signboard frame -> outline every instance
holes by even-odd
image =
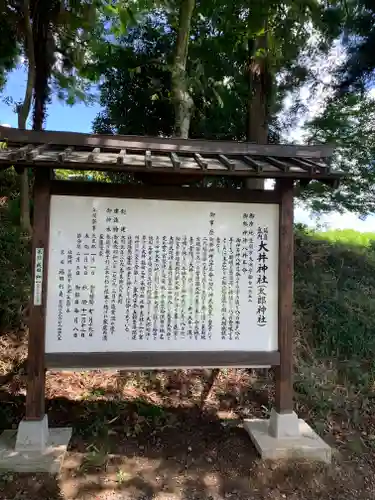
[[[276,381],[276,412],[291,412],[293,407],[292,374],[293,367],[292,356],[293,322],[292,307],[293,285],[292,279],[293,267],[293,179],[276,179],[275,190],[260,190],[220,188],[202,188],[167,186],[129,185],[91,182],[62,181],[53,179],[53,170],[46,168],[35,169],[34,198],[33,258],[32,266],[33,272],[33,298],[35,286],[41,287],[41,303],[32,303],[29,329],[28,384],[26,403],[26,420],[39,420],[44,416],[45,369],[121,368],[126,369],[162,369],[166,367],[252,367],[271,366],[275,367]],[[278,351],[266,352],[253,351],[145,352],[86,353],[45,353],[45,328],[48,273],[50,202],[53,195],[106,197],[196,201],[244,202],[262,204],[279,204],[279,258],[278,287]],[[41,254],[43,248],[42,282],[40,285],[40,275],[36,276],[36,257]]]

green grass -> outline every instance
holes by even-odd
[[[302,322],[302,327],[310,342],[322,357],[331,357],[343,360],[358,358],[368,361],[375,358],[375,281],[375,251],[369,243],[370,239],[358,233],[356,239],[353,231],[337,231],[315,234],[298,230],[296,234],[295,279],[295,297],[296,311]]]
[[[352,229],[346,229],[344,230],[331,230],[324,232],[320,232],[312,233],[316,238],[324,240],[328,242],[344,244],[352,246],[365,247],[369,248],[375,245],[375,233],[366,232],[359,232]]]

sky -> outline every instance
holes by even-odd
[[[48,114],[45,128],[49,130],[81,132],[88,133],[92,132],[92,123],[101,108],[98,103],[88,106],[82,103],[77,104],[72,107],[68,106],[54,97],[51,104],[48,108]],[[353,229],[364,232],[371,232],[375,231],[375,216],[369,216],[364,220],[360,220],[355,214],[349,213],[342,214],[334,213],[328,214],[323,216],[318,220],[312,217],[310,213],[301,205],[296,204],[295,213],[295,220],[311,227],[315,227],[319,224],[321,229]],[[13,127],[17,127],[17,117],[13,110],[13,107],[4,102],[4,97],[10,97],[16,101],[22,99],[24,93],[26,81],[26,75],[24,69],[20,68],[10,74],[0,102],[0,124]],[[301,132],[301,128],[303,124],[303,119],[297,128],[291,132],[287,139],[291,142],[303,142],[303,137]],[[309,118],[318,111],[323,102],[314,99],[314,107],[310,109]],[[308,91],[304,90],[306,100],[309,98]],[[326,64],[330,64],[329,59]],[[31,123],[27,125],[30,127]]]

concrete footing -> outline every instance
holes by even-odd
[[[59,473],[72,433],[72,428],[61,428],[49,429],[47,414],[41,421],[21,421],[18,431],[12,430],[4,431],[0,438],[0,469],[5,470],[10,470],[18,472],[48,472],[54,474]]]
[[[324,442],[306,422],[298,418],[295,412],[281,415],[272,410],[271,416],[269,420],[255,419],[244,420],[244,428],[248,432],[253,443],[260,454],[262,459],[276,460],[283,459],[305,459],[330,463],[332,456],[331,448]]]

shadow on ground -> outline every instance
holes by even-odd
[[[259,460],[248,436],[239,424],[241,413],[233,414],[231,419],[221,419],[214,408],[201,409],[196,405],[181,407],[153,404],[141,399],[125,400],[113,397],[109,400],[73,400],[63,397],[46,400],[51,426],[73,426],[74,432],[62,473],[58,478],[45,475],[25,475],[5,474],[0,481],[0,499],[39,500],[201,500],[237,499],[241,500],[282,499],[298,500],[359,499],[373,499],[375,494],[372,478],[375,470],[372,455],[366,452],[344,460],[339,458],[330,466],[289,463],[265,463]],[[1,426],[5,427],[21,419],[24,408],[24,397],[1,392]]]

